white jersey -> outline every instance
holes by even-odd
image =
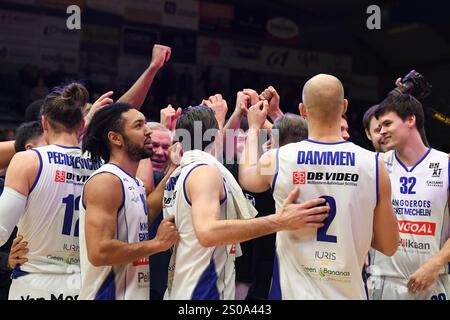
[[[371,273],[377,276],[395,277],[407,279],[422,265],[440,250],[449,237],[449,210],[448,203],[449,181],[449,161],[447,154],[430,148],[421,160],[412,167],[408,168],[399,160],[394,151],[387,152],[383,157],[389,173],[392,187],[392,202],[399,224],[400,240],[396,255],[388,257],[379,252],[375,252],[372,262]],[[442,275],[448,272],[448,265],[440,270]]]
[[[300,190],[299,202],[321,197],[325,198],[330,206],[329,216],[325,221],[325,225],[318,230],[310,228],[293,231],[277,232],[276,253],[270,299],[367,299],[365,287],[362,276],[363,267],[372,239],[374,209],[377,202],[377,192],[378,176],[377,155],[350,142],[326,143],[305,140],[301,142],[286,145],[277,150],[277,170],[272,187],[277,210],[281,207],[283,202],[297,184]]]
[[[149,262],[147,257],[140,260],[125,265],[117,266],[107,266],[95,267],[88,260],[85,233],[85,217],[86,211],[82,195],[80,213],[80,255],[81,277],[81,287],[79,299],[96,300],[149,300]],[[145,189],[141,181],[131,176],[118,166],[114,164],[105,164],[98,170],[93,173],[91,177],[106,172],[114,175],[118,177],[122,183],[123,197],[123,202],[117,214],[117,226],[115,239],[128,243],[136,243],[142,241],[148,240],[148,214]]]
[[[79,270],[78,210],[80,197],[83,185],[93,171],[99,168],[102,163],[93,163],[90,159],[83,157],[79,147],[66,147],[55,145],[50,145],[33,149],[39,156],[40,164],[38,175],[30,191],[25,210],[18,224],[18,234],[21,234],[28,243],[29,251],[27,255],[28,262],[20,266],[20,270],[14,270],[15,276],[19,276],[24,273],[69,274]]]
[[[235,296],[235,246],[210,247],[206,248],[199,243],[193,228],[191,203],[185,190],[185,182],[189,174],[197,167],[205,164],[194,162],[181,169],[177,169],[170,177],[165,187],[163,216],[175,215],[175,221],[180,237],[179,242],[175,245],[169,267],[168,287],[164,298],[171,300],[232,300]],[[220,219],[228,219],[232,217],[227,194],[226,181],[224,181],[225,198],[221,201],[220,212]]]

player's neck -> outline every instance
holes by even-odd
[[[132,160],[126,153],[122,153],[122,154],[115,155],[113,154],[110,159],[109,163],[112,163],[118,166],[128,173],[130,175],[134,177],[136,177],[137,170],[139,165],[139,161]]]
[[[78,135],[77,133],[70,133],[64,132],[56,134],[56,133],[51,132],[47,132],[47,141],[49,144],[53,144],[58,145],[71,147],[75,146],[79,146]]]
[[[408,167],[414,166],[426,153],[428,149],[424,144],[418,132],[415,132],[405,143],[402,147],[396,148],[396,153],[401,162]]]
[[[327,124],[322,122],[310,121],[308,123],[308,139],[320,142],[339,142],[343,140],[340,129],[340,125],[334,124]]]

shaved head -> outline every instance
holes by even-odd
[[[334,120],[340,118],[343,112],[344,102],[344,89],[340,80],[333,76],[325,74],[318,74],[307,81],[303,88],[303,104],[305,105],[308,116],[313,118],[327,121],[328,120]]]

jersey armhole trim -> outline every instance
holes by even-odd
[[[378,165],[379,167],[379,160],[378,162],[379,157],[379,153],[376,153],[375,158],[375,163],[376,181],[376,202],[378,205],[379,197],[379,170]]]
[[[227,190],[226,186],[225,179],[223,179],[224,196],[224,198],[220,200],[220,205],[221,205],[226,202],[227,198]]]
[[[117,212],[121,212],[119,211],[124,207],[125,201],[125,191],[123,183],[120,177],[113,173],[114,172],[105,171],[101,171],[89,177],[89,180],[84,184],[82,192],[82,199],[81,204],[86,211],[87,208],[84,202],[84,193],[85,189],[84,186],[88,183],[91,178],[97,175],[104,173],[109,173],[117,177],[119,180],[121,184],[122,190],[123,195],[122,200],[121,206],[119,208]]]
[[[39,160],[40,163],[38,173],[33,184],[30,189],[29,193],[31,193],[33,191],[37,184],[41,175],[42,171],[43,163],[42,158],[38,150],[34,149],[30,149],[33,151],[37,153]]]
[[[447,193],[449,193],[450,191],[450,159],[448,159],[448,163],[447,170],[448,180]],[[450,262],[448,263],[449,267],[449,275],[450,273]]]
[[[276,152],[275,163],[276,161],[276,170],[272,183],[271,187],[271,191],[272,195],[273,195],[277,178],[279,169],[279,149],[280,151],[279,147]]]
[[[189,206],[192,206],[191,202],[188,197],[186,190],[186,181],[188,177],[194,169],[195,169],[200,166],[205,165],[206,165],[205,163],[201,163],[196,165],[192,168],[191,168],[184,178],[183,185],[183,192],[185,199]]]

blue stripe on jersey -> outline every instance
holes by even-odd
[[[190,170],[186,175],[183,182],[183,191],[185,199],[189,205],[189,206],[193,206],[192,205],[190,201],[186,192],[185,184],[188,177],[193,170],[200,166],[205,165],[207,165],[203,163],[201,163],[196,165],[192,168]]]
[[[118,168],[131,178],[135,181],[135,182],[139,187],[139,183],[137,179],[131,175],[125,170],[118,165],[114,163],[109,162],[108,164],[116,166]]]
[[[225,184],[225,179],[223,179],[224,194],[224,198],[220,200],[220,205],[222,205],[227,199],[227,190]]]
[[[118,210],[118,213],[123,209],[125,202],[126,195],[123,182],[121,178],[117,176],[118,177],[121,184],[122,190],[123,195],[122,202]]]
[[[280,283],[279,270],[279,266],[278,257],[276,253],[275,252],[274,261],[273,272],[272,277],[272,281],[270,290],[269,295],[269,300],[282,300],[281,287]]]
[[[198,282],[193,291],[191,298],[193,300],[220,300],[220,296],[218,291],[217,286],[218,277],[215,270],[215,265],[213,257],[212,257],[208,266],[202,274]]]
[[[115,279],[115,275],[113,270],[111,270],[111,271],[103,283],[96,295],[94,299],[95,300],[116,300],[116,290]]]
[[[411,172],[427,157],[430,152],[432,148],[429,148],[422,158],[409,170],[408,169],[401,161],[398,157],[397,154],[397,152],[394,152],[395,159],[397,160],[400,165],[404,168],[406,172]]]
[[[279,168],[279,147],[276,152],[276,158],[275,156],[276,162],[276,170],[272,183],[271,190],[273,196],[276,181],[277,179]]]
[[[36,152],[39,158],[40,164],[37,176],[29,192],[30,194],[34,189],[35,187],[38,182],[42,171],[43,163],[42,158],[38,150],[34,149],[30,149]]]
[[[18,278],[26,275],[29,274],[29,273],[20,269],[20,265],[16,265],[16,267],[12,270],[11,275],[11,279],[16,279]]]
[[[369,297],[367,283],[367,281],[368,275],[367,275],[365,266],[363,266],[362,273],[362,278],[364,285],[364,289],[366,294],[366,298],[368,301]]]
[[[375,166],[376,170],[376,202],[378,205],[379,195],[379,172],[378,163],[379,153],[377,152],[375,156],[375,162],[376,162]]]
[[[57,146],[61,148],[68,149],[82,149],[78,146],[64,146],[56,144],[53,145]]]
[[[333,142],[323,142],[315,141],[310,139],[306,139],[303,141],[306,141],[317,144],[329,145],[333,145],[346,143],[350,143],[350,141],[344,140],[345,141]]]

